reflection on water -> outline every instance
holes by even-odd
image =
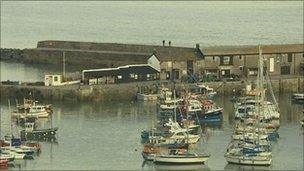
[[[204,171],[210,171],[210,169],[207,165],[197,164],[178,165],[162,164],[155,164],[151,161],[143,161],[142,166],[142,170],[186,170],[193,171],[197,170]]]
[[[257,166],[241,165],[231,164],[227,164],[224,169],[226,171],[239,171],[254,170],[252,171],[257,170],[264,170],[262,171],[272,170],[272,166]]]
[[[215,100],[219,106],[224,107],[223,123],[203,125],[204,135],[203,139],[198,145],[200,150],[210,153],[211,155],[205,166],[171,166],[155,165],[151,163],[144,163],[141,154],[142,146],[140,142],[140,133],[142,129],[148,129],[152,124],[156,117],[156,110],[155,103],[116,102],[104,103],[92,103],[86,102],[82,103],[62,102],[43,102],[53,104],[54,112],[52,116],[53,126],[59,126],[57,138],[58,143],[46,142],[42,142],[42,153],[33,160],[23,161],[24,163],[20,165],[21,169],[81,169],[85,169],[126,170],[189,170],[224,170],[247,170],[248,167],[244,166],[227,165],[224,155],[227,146],[230,141],[234,122],[233,103],[229,101],[229,97],[219,97]],[[292,104],[290,101],[290,94],[277,95],[281,113],[281,126],[279,130],[280,138],[273,146],[273,165],[268,170],[283,170],[290,169],[299,170],[303,168],[303,131],[300,127],[299,121],[301,116],[302,105]],[[10,131],[10,118],[7,105],[4,101],[1,101],[1,136]],[[39,127],[46,127],[50,126],[50,120],[46,120],[39,123]],[[17,170],[20,168],[16,167],[12,170]]]

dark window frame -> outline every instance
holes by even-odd
[[[292,53],[288,53],[288,62],[292,62]]]

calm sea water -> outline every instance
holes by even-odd
[[[161,44],[162,40],[171,40],[172,45],[176,45],[194,47],[195,43],[199,43],[203,46],[218,45],[271,44],[296,43],[303,43],[303,2],[300,1],[296,2],[223,2],[89,2],[85,1],[71,2],[40,2],[36,1],[28,2],[17,2],[1,1],[1,47],[20,48],[32,48],[36,46],[37,41],[44,40],[64,40],[125,43],[150,44]]]
[[[173,45],[192,46],[197,42],[203,45],[221,45],[293,43],[303,43],[303,2],[159,2],[12,2],[1,2],[1,47],[31,48],[36,46],[37,41],[51,39],[85,41],[130,43],[160,44],[163,39],[172,41]],[[50,169],[102,169],[171,170],[192,170],[201,169],[205,170],[254,169],[261,169],[257,167],[248,167],[228,165],[223,156],[230,141],[234,121],[232,104],[227,97],[219,97],[215,101],[225,109],[224,120],[219,126],[204,126],[207,135],[199,145],[200,149],[210,153],[211,157],[205,166],[157,166],[150,163],[144,163],[141,156],[140,131],[150,127],[155,116],[155,104],[151,103],[118,102],[106,103],[74,103],[44,102],[52,103],[54,107],[53,124],[59,127],[58,138],[58,143],[42,143],[42,153],[33,160],[19,162],[18,167],[12,169],[43,170]],[[303,129],[300,128],[299,123],[303,106],[290,104],[290,94],[276,95],[279,100],[281,112],[281,125],[279,132],[281,137],[274,146],[273,153],[273,165],[265,170],[303,170]],[[46,66],[31,66],[1,62],[1,80],[42,81],[44,74],[61,70],[50,68]],[[9,113],[6,101],[0,101],[1,114],[1,135],[10,132],[10,124]],[[49,126],[50,121],[41,121],[40,126]],[[12,131],[18,131],[14,127]]]
[[[224,121],[219,125],[215,126],[203,126],[206,135],[198,145],[200,149],[212,154],[205,167],[201,165],[179,166],[160,166],[149,163],[144,163],[141,154],[142,147],[140,143],[140,133],[142,129],[149,129],[155,117],[156,108],[154,103],[134,103],[130,102],[100,103],[59,103],[53,102],[54,109],[53,120],[53,125],[59,126],[58,137],[58,143],[42,143],[42,153],[33,160],[29,160],[17,163],[20,165],[12,169],[40,170],[49,169],[81,169],[86,170],[90,169],[121,170],[160,170],[164,169],[169,170],[189,170],[204,169],[202,170],[257,169],[261,169],[260,167],[249,167],[232,165],[228,165],[223,156],[225,152],[231,136],[234,122],[233,115],[233,106],[228,97],[219,97],[215,100],[219,105],[224,107]],[[273,165],[270,167],[262,167],[262,169],[270,170],[303,170],[303,130],[300,126],[299,122],[301,115],[302,106],[290,103],[290,94],[283,94],[276,97],[279,101],[281,112],[281,126],[279,130],[280,138],[273,146]],[[2,135],[10,131],[9,123],[10,125],[7,103],[1,100],[1,131]],[[40,121],[42,127],[50,124],[49,121]],[[17,130],[14,126],[13,132]]]
[[[10,62],[0,61],[0,81],[8,81],[6,80],[14,81],[29,82],[44,81],[44,76],[48,74],[62,74],[62,66],[47,65],[31,64],[16,63]],[[80,72],[77,68],[69,65],[66,65],[66,74],[68,75],[72,75]]]

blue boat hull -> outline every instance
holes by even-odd
[[[269,133],[268,136],[268,140],[271,141],[277,141],[279,137],[279,134],[276,132],[272,132],[274,133]]]
[[[221,111],[216,111],[205,115],[203,114],[197,113],[199,114],[192,113],[191,115],[192,119],[196,119],[198,118],[200,123],[216,122],[221,122],[223,118],[222,116],[223,112]]]

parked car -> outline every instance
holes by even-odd
[[[232,74],[228,77],[221,78],[222,81],[232,82],[233,81],[240,81],[240,76],[238,75]]]

